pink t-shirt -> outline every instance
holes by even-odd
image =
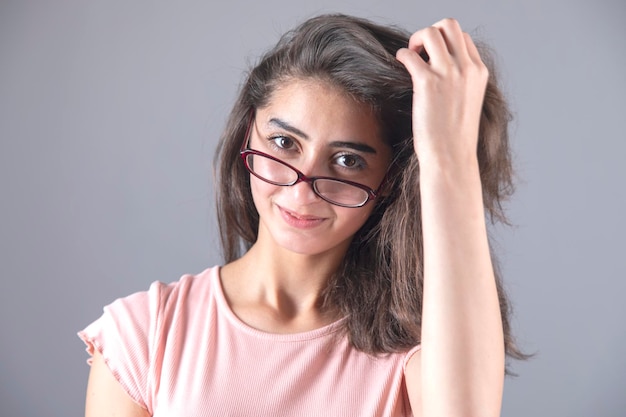
[[[301,416],[411,416],[403,375],[404,367],[412,352],[374,357],[356,350],[339,331],[340,321],[312,331],[292,334],[271,334],[254,329],[237,318],[227,303],[221,287],[218,267],[213,267],[197,275],[185,275],[179,281],[169,284],[154,282],[148,290],[117,300],[105,308],[102,316],[78,334],[87,344],[88,352],[100,351],[113,374],[130,396],[154,416]]]

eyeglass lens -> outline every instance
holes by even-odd
[[[357,206],[364,204],[368,199],[368,193],[363,189],[337,180],[329,179],[316,179],[313,183],[313,188],[316,193],[326,200],[340,205]],[[260,178],[276,185],[292,185],[296,183],[298,179],[298,173],[291,168],[279,162],[261,155],[249,154],[246,158],[247,164],[251,171]]]

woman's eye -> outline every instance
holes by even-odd
[[[294,147],[294,141],[291,139],[287,137],[283,136],[277,136],[272,138],[271,137],[271,142],[277,147],[281,149],[290,149]]]
[[[364,167],[365,164],[362,158],[358,156],[349,154],[339,155],[336,159],[338,165],[344,168],[355,168],[359,169]]]

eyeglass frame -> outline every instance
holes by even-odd
[[[313,176],[309,177],[293,166],[282,160],[266,153],[248,147],[253,126],[256,119],[254,111],[250,111],[250,115],[245,134],[240,150],[240,156],[247,171],[251,174],[263,181],[276,186],[292,186],[302,182],[308,183],[315,194],[326,202],[337,206],[349,208],[359,208],[364,206],[379,196],[381,189],[387,181],[388,175],[388,171],[378,188],[375,190],[363,184],[348,180],[325,176]],[[367,199],[359,205],[353,205],[341,204],[330,200],[317,191],[313,183],[318,180],[330,180],[357,187],[367,192]],[[297,174],[297,179],[293,182],[289,184],[276,183],[262,177],[253,171],[250,167],[247,160],[248,155],[258,155],[269,159],[279,163],[292,170]]]

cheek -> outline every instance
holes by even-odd
[[[258,209],[260,205],[264,203],[271,193],[276,187],[272,185],[260,180],[252,175],[251,174],[250,180],[250,184],[252,197],[254,202]]]
[[[355,209],[347,208],[341,208],[341,217],[345,219],[345,224],[347,228],[349,228],[352,234],[356,233],[365,223],[369,217],[372,212],[372,208],[369,205],[364,207]]]

